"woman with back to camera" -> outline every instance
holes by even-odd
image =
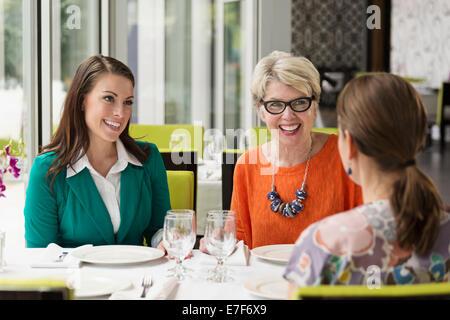
[[[24,211],[25,217],[25,234],[27,247],[46,247],[50,242],[65,247],[76,247],[84,244],[103,245],[120,244],[141,245],[145,242],[149,245],[158,246],[162,249],[160,230],[163,226],[164,218],[170,207],[170,203],[166,172],[162,158],[156,146],[150,143],[137,142],[130,137],[128,133],[133,101],[134,77],[130,69],[121,62],[113,58],[97,55],[84,60],[77,70],[66,96],[62,117],[57,130],[49,145],[43,147],[41,152],[35,159],[31,170]]]
[[[276,51],[260,60],[254,71],[251,90],[254,104],[260,118],[271,132],[272,140],[245,153],[238,159],[234,173],[231,209],[236,212],[237,238],[245,243],[250,249],[261,246],[277,244],[293,244],[303,230],[312,223],[334,213],[352,208],[362,203],[360,188],[353,183],[346,174],[340,161],[337,146],[337,136],[312,131],[317,112],[321,92],[319,72],[308,59],[283,52]]]
[[[450,223],[449,214],[444,212],[440,196],[431,179],[419,169],[416,163],[416,155],[426,144],[427,116],[419,95],[409,83],[398,76],[385,73],[355,78],[345,86],[338,99],[337,108],[339,128],[339,150],[343,164],[351,178],[362,187],[364,204],[354,209],[328,217],[308,227],[301,235],[297,241],[284,275],[291,283],[291,290],[299,286],[326,284],[359,284],[366,285],[373,270],[379,270],[379,284],[407,284],[427,282],[450,282]]]

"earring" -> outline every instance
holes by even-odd
[[[347,169],[347,174],[350,175],[352,174],[352,171],[350,167]]]

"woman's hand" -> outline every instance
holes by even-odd
[[[204,237],[200,239],[199,250],[204,253],[209,254],[208,250],[206,248],[205,239]]]
[[[166,254],[167,254],[169,259],[174,259],[174,257],[169,254],[168,253],[163,243],[163,241],[162,241],[158,244],[157,249],[161,250]],[[193,256],[192,251],[183,259],[187,259],[192,257]]]

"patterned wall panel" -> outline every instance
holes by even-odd
[[[366,18],[367,0],[292,0],[292,52],[296,55],[302,55],[307,57],[319,68],[323,68],[335,70],[349,69],[353,69],[362,71],[366,69],[367,32],[366,25]]]
[[[391,23],[391,72],[404,76],[423,78],[427,79],[426,84],[436,88],[440,86],[442,81],[449,79],[450,75],[450,0],[429,0],[425,1],[421,0],[392,0]]]

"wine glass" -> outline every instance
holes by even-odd
[[[182,280],[186,277],[183,269],[182,263],[184,259],[192,250],[194,246],[196,238],[196,233],[194,227],[194,220],[192,214],[184,214],[180,213],[178,214],[167,214],[164,221],[164,230],[163,237],[164,245],[168,253],[176,258],[176,264],[174,272],[175,277],[179,280]]]
[[[195,211],[190,209],[172,209],[167,211],[167,215],[174,214],[184,214],[191,215],[193,220],[193,224],[195,232],[197,235],[197,230],[196,215]],[[187,271],[192,271],[192,269],[185,267],[187,266],[181,265],[181,268],[184,275],[185,273],[186,275]],[[169,274],[173,273],[174,275],[175,273],[176,266],[173,267],[168,269]]]
[[[219,131],[212,131],[210,132],[205,134],[205,142],[206,146],[205,151],[205,159],[208,160],[214,160],[215,163],[220,164],[221,162],[222,152],[224,148],[224,138],[223,134]]]
[[[235,213],[233,211],[225,210],[218,210],[216,211],[209,211],[207,215],[205,229],[205,240],[206,248],[210,254],[217,258],[217,264],[214,270],[210,270],[209,281],[221,283],[233,280],[228,274],[228,271],[224,265],[224,262],[229,255],[234,251],[236,243]]]

